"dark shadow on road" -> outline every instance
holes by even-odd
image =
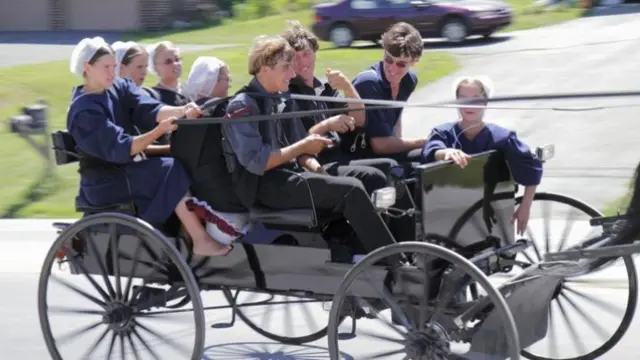
[[[330,360],[328,348],[310,345],[288,345],[279,343],[259,342],[239,342],[237,343],[230,343],[211,346],[204,349],[204,355],[203,359],[213,360],[217,359],[250,360],[321,360]],[[341,360],[351,360],[355,359],[351,355],[341,352]]]
[[[0,44],[27,44],[50,45],[75,45],[81,40],[86,37],[102,36],[109,44],[123,38],[125,32],[97,31],[38,31],[14,32],[0,31]]]
[[[478,36],[469,38],[463,42],[458,44],[450,43],[444,40],[431,40],[425,41],[424,46],[425,50],[446,50],[464,48],[469,48],[494,45],[510,40],[512,36],[504,34],[500,34],[487,38]],[[377,43],[363,42],[364,43],[357,44],[349,48],[350,49],[358,50],[381,49],[381,44]],[[333,47],[329,48],[320,49],[320,51],[324,51],[341,50]]]

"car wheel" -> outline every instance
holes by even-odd
[[[445,20],[445,21],[441,29],[441,36],[446,39],[450,42],[457,43],[464,41],[468,35],[468,31],[466,25],[461,19],[455,18]]]
[[[340,48],[350,47],[353,42],[354,36],[353,31],[346,25],[341,24],[333,27],[330,32],[330,39],[334,46]]]

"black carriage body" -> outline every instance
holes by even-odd
[[[464,169],[444,161],[418,166],[417,176],[419,184],[416,188],[421,204],[421,216],[418,230],[418,234],[436,234],[453,238],[457,246],[466,247],[484,239],[487,233],[497,233],[504,244],[515,242],[513,224],[509,221],[501,221],[492,228],[501,227],[495,230],[488,228],[486,219],[489,215],[489,205],[494,212],[493,216],[497,219],[510,219],[515,210],[515,195],[518,187],[513,180],[507,164],[501,152],[493,151],[488,151],[472,157]],[[483,210],[472,220],[474,226],[464,227],[461,222],[465,221],[464,216],[476,203],[483,203]],[[453,231],[458,230],[456,235],[451,237]],[[501,200],[494,199],[500,193]]]
[[[271,291],[303,292],[311,294],[332,296],[346,273],[354,263],[346,260],[366,254],[353,254],[344,245],[326,244],[322,225],[312,226],[311,214],[304,210],[270,212],[263,209],[253,218],[259,218],[268,229],[287,230],[289,234],[306,234],[306,241],[296,241],[297,245],[244,243],[240,241],[229,255],[222,257],[198,257],[190,253],[188,247],[182,239],[170,238],[191,266],[203,289],[214,289],[222,286]],[[446,162],[424,165],[417,168],[414,198],[423,210],[416,217],[417,240],[421,240],[427,234],[437,234],[445,237],[467,209],[474,203],[482,200],[487,190],[484,180],[489,172],[496,171],[495,159],[500,159],[500,153],[493,151],[474,156],[465,170]],[[166,275],[154,272],[160,268],[162,259],[151,258],[141,259],[149,264],[161,262],[143,272],[140,268],[136,270],[140,277],[154,277],[159,282],[170,280]],[[126,245],[135,241],[127,241],[127,237],[135,237],[137,234],[123,234],[120,238],[123,264],[121,276],[129,275],[126,262],[133,254],[133,245],[127,250]],[[106,230],[93,233],[102,256],[108,256],[108,234]],[[496,189],[516,194],[508,170],[500,175],[503,180]],[[80,251],[84,265],[90,273],[101,274],[97,264],[86,252]],[[509,217],[513,214],[515,201],[510,200],[502,207],[495,209],[496,213]],[[381,266],[379,272],[374,277],[382,280],[387,271]],[[376,297],[369,290],[358,294],[365,297]],[[477,237],[469,240],[469,245],[484,240]],[[509,234],[513,233],[513,226],[509,223],[510,230]],[[292,214],[298,218],[292,220]],[[80,245],[81,250],[87,246]]]
[[[302,226],[303,221],[292,227],[314,241],[299,241],[298,245],[238,243],[230,254],[224,257],[199,258],[192,255],[181,239],[170,239],[187,260],[202,290],[229,288],[246,289],[331,300],[347,273],[353,266],[353,262],[336,260],[349,258],[353,255],[343,247],[336,247],[317,240],[327,238],[322,235],[322,226]],[[496,193],[510,194],[497,206],[493,203],[483,207],[483,215],[490,207],[497,219],[509,219],[515,210],[515,187],[501,153],[493,151],[473,156],[465,170],[444,161],[417,167],[414,198],[420,210],[416,215],[416,240],[424,240],[435,234],[445,239],[470,207],[477,202],[488,202]],[[550,298],[560,281],[559,277],[541,277],[525,284],[510,287],[506,300],[514,314],[523,346],[531,345],[545,336],[547,328],[546,315]],[[464,253],[469,258],[484,250],[491,252],[487,257],[470,259],[485,272],[495,265],[497,247],[479,236],[478,229],[466,233],[462,232],[455,242],[437,244]],[[489,312],[473,337],[473,348],[484,353],[503,354],[507,351],[498,316]],[[152,258],[147,250],[146,258],[140,259],[148,265],[136,270],[136,276],[150,282],[173,284],[172,269],[164,269],[163,259]],[[400,281],[393,285],[396,295],[419,298],[420,294],[407,294],[423,272],[414,267],[395,269],[394,277]],[[121,261],[120,276],[128,276],[131,269],[135,241],[127,241],[127,237],[136,237],[137,233],[120,236],[119,254]],[[292,228],[291,219],[281,212],[262,211],[257,217],[271,228]],[[369,282],[360,280],[351,286],[352,294],[365,298],[378,298],[380,293]],[[109,258],[108,233],[100,231],[93,234],[102,257]],[[369,281],[382,284],[388,274],[386,267],[378,266],[367,272]],[[81,260],[88,273],[101,274],[97,262],[84,252]],[[513,226],[509,220],[502,224],[501,234],[513,234]],[[504,238],[501,245],[513,244],[513,238]]]

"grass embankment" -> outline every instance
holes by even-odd
[[[21,138],[8,132],[8,127],[4,126],[0,131],[0,162],[3,166],[3,174],[0,178],[0,217],[74,217],[73,201],[77,191],[78,176],[76,164],[56,168],[54,178],[42,180],[42,176],[44,169],[43,162],[37,153]],[[19,108],[40,98],[49,102],[52,130],[64,128],[66,111],[72,87],[80,80],[69,73],[67,60],[47,63],[21,66],[0,70],[0,119],[6,119],[18,113]],[[320,51],[318,58],[318,69],[332,68],[341,70],[351,77],[380,59],[383,53],[378,49],[359,50],[355,49]],[[217,56],[230,64],[233,78],[233,91],[248,81],[250,76],[246,73],[248,46],[241,46],[232,48],[184,53],[184,80],[195,57],[206,55]],[[431,52],[426,54],[416,68],[421,86],[455,70],[457,66],[452,56],[443,53]],[[146,82],[150,85],[155,80],[151,75]],[[250,41],[250,36],[244,39]]]

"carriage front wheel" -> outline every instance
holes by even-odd
[[[589,360],[598,358],[613,348],[622,338],[629,328],[635,314],[638,299],[637,272],[631,256],[625,256],[602,264],[588,274],[566,279],[557,290],[550,305],[548,318],[549,330],[545,338],[522,352],[523,357],[533,360]],[[601,212],[582,201],[560,194],[540,192],[535,194],[528,226],[522,237],[531,243],[530,248],[517,255],[515,259],[531,265],[542,262],[545,254],[576,249],[601,239],[602,229],[588,225],[591,218],[604,216]],[[449,235],[454,242],[483,239],[490,234],[483,220],[483,203],[479,200],[457,220]],[[512,241],[518,238],[515,233],[506,233],[510,214],[503,209],[513,209],[513,193],[498,193],[492,196],[491,205],[498,219],[491,234],[500,238]],[[519,206],[523,200],[521,196],[515,198],[515,205]],[[563,337],[561,347],[556,337]]]
[[[144,354],[155,359],[181,359],[202,360],[205,336],[203,307],[196,281],[186,262],[164,235],[145,222],[128,215],[109,213],[88,216],[67,227],[54,242],[46,256],[40,275],[38,293],[38,307],[41,330],[48,350],[53,360],[76,358],[125,358],[139,359]],[[193,311],[162,310],[168,303],[187,296],[191,301]]]
[[[404,242],[377,249],[356,263],[346,274],[333,299],[329,320],[328,333],[330,360],[339,360],[339,327],[345,305],[353,307],[368,315],[359,325],[356,333],[372,340],[371,344],[361,343],[360,348],[376,351],[362,356],[362,359],[385,359],[442,360],[458,358],[500,358],[520,359],[520,345],[518,332],[512,315],[503,296],[477,267],[457,253],[442,247],[424,242]],[[480,285],[487,295],[476,301],[470,300],[465,290],[472,281]],[[382,314],[390,309],[390,315]]]

